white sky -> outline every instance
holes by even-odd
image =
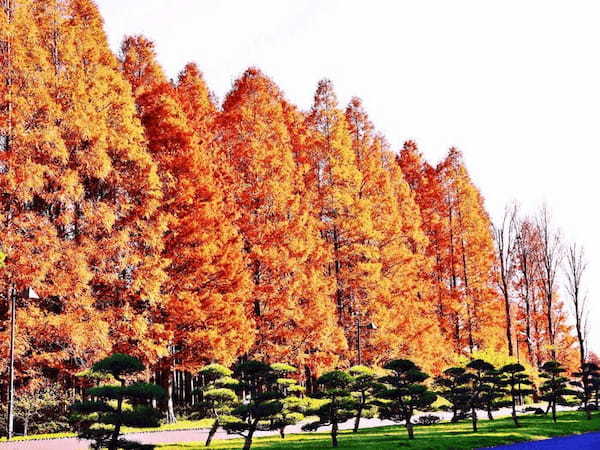
[[[441,158],[452,144],[463,150],[469,171],[485,197],[487,208],[494,218],[501,215],[505,203],[514,197],[529,209],[545,200],[566,236],[585,245],[590,265],[586,280],[590,295],[593,349],[600,353],[600,328],[594,328],[600,313],[600,270],[600,239],[598,229],[598,151],[600,147],[600,4],[593,1],[428,1],[275,0],[269,1],[167,0],[97,0],[105,20],[111,45],[116,51],[124,34],[144,34],[156,42],[160,61],[173,79],[188,61],[197,62],[211,88],[222,100],[235,78],[251,65],[258,66],[282,88],[288,99],[304,109],[309,108],[318,79],[331,78],[343,107],[354,94],[362,98],[373,122],[397,150],[407,138],[415,139],[426,156],[434,162]]]

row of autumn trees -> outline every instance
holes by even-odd
[[[170,391],[173,379],[213,361],[228,365],[241,357],[272,361],[285,360],[302,369],[299,377],[310,387],[323,370],[355,364],[357,333],[361,333],[362,361],[374,365],[399,357],[411,358],[430,373],[438,373],[458,356],[480,349],[519,352],[536,366],[549,359],[576,362],[573,334],[558,296],[558,260],[548,260],[556,241],[546,211],[537,219],[510,220],[519,235],[499,252],[484,203],[455,148],[435,167],[425,161],[412,141],[395,153],[372,125],[359,99],[354,98],[344,110],[338,103],[330,81],[319,82],[311,110],[303,112],[287,101],[277,86],[257,69],[248,69],[235,83],[221,105],[214,100],[195,64],[186,65],[176,81],[169,81],[156,60],[153,44],[142,36],[125,38],[119,58],[109,50],[98,10],[91,0],[2,0],[0,12],[0,244],[8,259],[1,275],[2,332],[0,370],[6,374],[8,297],[31,285],[40,295],[40,301],[18,300],[17,383],[20,389],[33,388],[45,379],[60,380],[70,387],[78,383],[74,375],[111,351],[132,354],[154,369],[151,376]],[[360,327],[364,323],[376,323],[376,331]],[[503,250],[511,256],[505,265]]]

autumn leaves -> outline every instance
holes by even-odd
[[[503,303],[494,288],[494,250],[489,217],[457,149],[435,168],[424,161],[412,141],[397,155],[375,130],[358,98],[342,110],[329,81],[319,82],[311,110],[303,112],[287,101],[275,83],[257,69],[249,69],[237,80],[221,106],[216,103],[195,64],[186,65],[176,81],[169,81],[157,62],[153,44],[142,36],[125,38],[118,59],[109,51],[96,7],[90,0],[9,1],[0,11],[0,134],[8,144],[2,152],[0,240],[8,259],[2,273],[3,293],[10,287],[34,286],[44,299],[25,306],[20,318],[19,373],[69,376],[111,350],[134,355],[158,371],[190,370],[212,361],[229,364],[244,354],[258,359],[290,361],[311,378],[325,369],[354,364],[357,333],[361,333],[364,362],[375,365],[400,356],[413,359],[427,370],[438,371],[458,355],[482,348],[502,349],[505,344]],[[356,330],[356,320],[377,323],[377,330]]]

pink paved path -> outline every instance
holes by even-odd
[[[198,429],[194,430],[166,431],[139,433],[129,433],[125,435],[126,438],[132,440],[145,444],[157,444],[205,441],[207,434],[207,429]],[[89,448],[87,442],[79,440],[76,438],[62,438],[58,439],[19,441],[7,443],[0,443],[0,450],[18,449],[29,450],[83,450]],[[370,428],[379,426],[394,425],[398,424],[391,421],[384,421],[377,419],[363,419],[361,422],[361,428]],[[215,439],[233,439],[240,437],[237,435],[230,435],[222,431],[218,431],[215,436]],[[286,434],[298,433],[302,432],[300,425],[296,426],[290,426],[286,428]],[[351,429],[353,425],[352,420],[340,425],[340,429]],[[256,437],[276,434],[279,432],[255,432]],[[329,428],[323,428],[318,431],[325,431]]]

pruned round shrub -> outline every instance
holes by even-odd
[[[542,408],[529,406],[525,408],[524,407],[523,412],[531,412],[535,414],[540,415],[545,414],[545,412]]]

